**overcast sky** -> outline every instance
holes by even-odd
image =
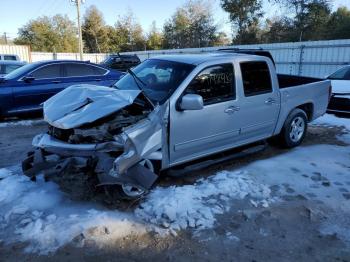
[[[97,0],[86,0],[82,7],[82,14],[91,5],[96,5],[99,10],[103,13],[105,20],[107,24],[113,25],[117,19],[118,15],[124,15],[129,9],[132,10],[138,20],[147,32],[153,20],[157,21],[157,25],[160,29],[164,22],[175,12],[176,8],[182,5],[186,0]],[[57,14],[66,14],[72,19],[76,19],[76,10],[69,0],[0,0],[0,8],[1,12],[0,19],[0,35],[7,31],[9,38],[15,38],[19,28],[30,20],[45,15],[51,16]],[[214,16],[216,21],[226,33],[230,34],[230,26],[228,22],[228,15],[219,7],[220,0],[208,0],[212,2]],[[264,3],[265,16],[281,15],[281,9],[271,5],[267,0]],[[333,10],[342,5],[347,6],[350,10],[350,0],[333,0]]]

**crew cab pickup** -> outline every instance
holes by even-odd
[[[33,144],[35,151],[29,153],[23,164],[23,172],[32,178],[43,171],[50,175],[54,173],[64,178],[65,171],[95,174],[97,178],[99,186],[114,185],[118,195],[127,198],[138,198],[150,189],[162,171],[172,169],[204,158],[208,159],[219,153],[273,137],[282,145],[289,148],[297,146],[303,141],[307,130],[307,123],[323,115],[326,111],[331,92],[330,80],[276,74],[274,63],[268,57],[252,55],[219,52],[210,54],[161,56],[146,60],[131,71],[111,88],[88,85],[78,85],[67,88],[44,103],[44,116],[49,125],[49,132],[34,137]]]

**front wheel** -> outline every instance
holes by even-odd
[[[136,200],[142,198],[147,192],[147,191],[141,188],[136,187],[132,185],[129,185],[125,184],[123,185],[119,185],[109,186],[105,187],[107,195],[112,198],[112,201],[119,200]],[[147,168],[151,171],[154,172],[155,169],[153,164],[151,160],[146,159],[144,160],[143,160],[139,163]]]
[[[305,112],[303,110],[299,109],[294,109],[289,115],[286,120],[280,134],[279,133],[278,139],[281,145],[288,148],[292,148],[297,146],[300,145],[305,137],[307,130],[307,116]]]

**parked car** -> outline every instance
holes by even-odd
[[[107,68],[126,72],[127,70],[136,66],[141,62],[138,56],[136,55],[128,55],[112,54],[114,55],[110,55],[100,64],[103,66]]]
[[[18,115],[24,113],[42,111],[42,103],[57,93],[72,85],[79,84],[88,84],[106,86],[111,86],[122,76],[122,72],[113,72],[101,66],[87,62],[75,61],[58,60],[56,61],[47,61],[37,62],[25,65],[1,78],[0,79],[0,117]]]
[[[89,170],[90,178],[95,176],[99,186],[106,186],[109,191],[112,187],[119,197],[130,199],[138,198],[147,192],[157,179],[160,174],[167,170],[186,166],[189,170],[201,163],[214,163],[215,156],[221,156],[229,150],[273,137],[282,145],[291,148],[299,145],[303,140],[307,131],[307,123],[326,113],[331,87],[329,80],[283,75],[277,75],[273,63],[268,57],[242,54],[230,54],[221,52],[213,54],[161,56],[144,61],[115,84],[115,89],[99,88],[83,85],[66,89],[44,103],[44,114],[49,127],[48,133],[40,134],[33,139],[34,151],[29,153],[27,159],[23,161],[22,167],[25,174],[33,179],[43,170],[51,174],[61,174],[60,178],[64,179],[64,174]]]
[[[330,102],[327,111],[331,113],[340,114],[350,114],[350,65],[343,67],[327,77],[327,79],[331,80],[332,88],[332,94]]]
[[[0,54],[0,60],[16,61],[20,61],[20,59],[18,55],[12,54]]]
[[[4,60],[6,61],[0,60],[0,77],[2,77],[19,68],[26,64],[25,62],[17,61],[10,61]]]

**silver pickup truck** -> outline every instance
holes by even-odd
[[[112,187],[123,198],[138,198],[149,190],[161,173],[198,162],[202,159],[211,160],[224,152],[270,138],[289,148],[299,145],[305,136],[308,123],[326,112],[331,92],[330,81],[312,78],[283,75],[276,74],[274,64],[269,58],[262,56],[219,52],[210,54],[162,56],[146,60],[131,71],[115,84],[113,88],[87,85],[78,85],[67,88],[44,103],[44,116],[49,125],[48,133],[37,135],[33,140],[34,151],[28,153],[28,158],[23,161],[22,167],[25,174],[35,180],[36,175],[43,172],[48,177],[57,175],[63,177],[67,174],[79,173],[83,176],[93,177],[98,185]]]

